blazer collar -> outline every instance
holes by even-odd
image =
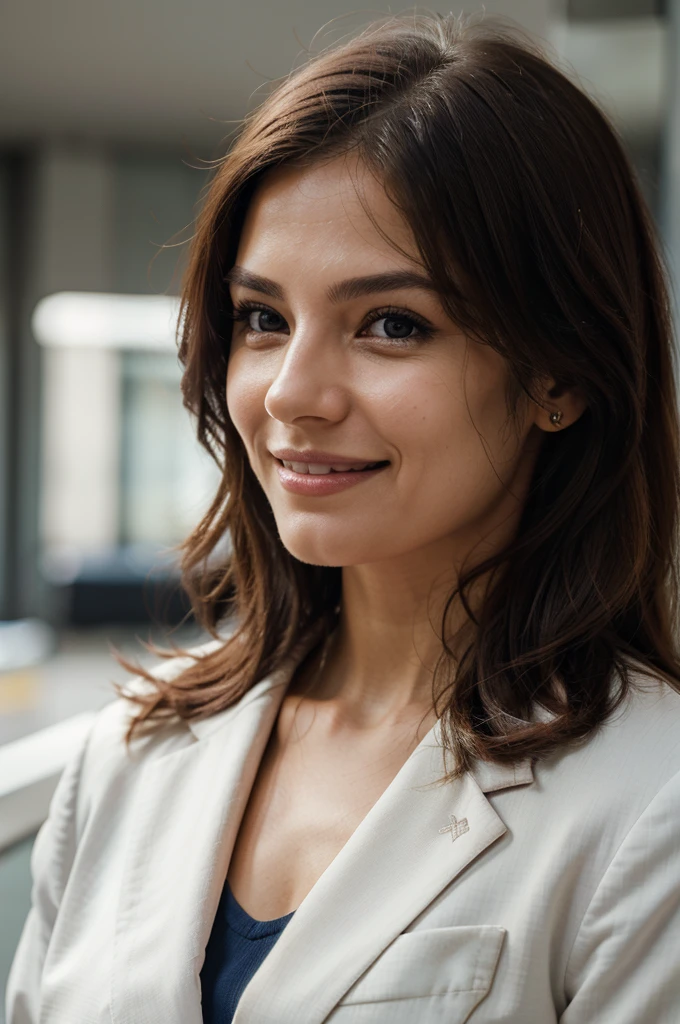
[[[241,997],[233,1024],[320,1024],[354,982],[397,935],[413,921],[462,870],[508,831],[484,793],[534,781],[530,761],[513,768],[481,763],[456,781],[441,783],[444,764],[440,727],[436,722],[305,899]],[[181,1020],[184,1024],[201,1024],[200,970],[237,833],[257,770],[289,681],[300,656],[299,650],[276,672],[253,687],[236,706],[203,721],[190,723],[192,743],[146,764],[137,787],[131,832],[121,879],[112,976],[112,1022]],[[314,960],[314,972],[299,971],[299,964]],[[456,820],[456,832],[441,832]]]

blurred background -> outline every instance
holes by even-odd
[[[95,709],[112,697],[111,680],[126,677],[110,654],[109,644],[147,659],[137,637],[193,643],[199,636],[178,586],[176,545],[199,519],[217,482],[216,470],[197,444],[181,403],[173,327],[185,248],[213,160],[227,149],[227,137],[245,113],[259,103],[261,87],[303,61],[307,53],[387,12],[387,8],[358,8],[347,0],[108,0],[4,0],[0,13],[0,600],[0,987],[28,906],[28,853],[64,761]],[[551,45],[618,125],[659,227],[675,277],[680,249],[680,79],[677,75],[679,0],[484,0],[486,12],[507,15]],[[393,0],[390,12],[413,6]]]

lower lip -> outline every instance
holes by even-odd
[[[361,471],[335,472],[327,474],[306,474],[298,473],[279,464],[277,468],[279,479],[284,489],[291,493],[312,496],[321,496],[335,494],[373,478],[386,469],[387,465],[381,466],[374,469]]]

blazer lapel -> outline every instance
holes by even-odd
[[[144,770],[134,808],[135,819],[122,876],[115,937],[111,1004],[114,1024],[142,1021],[146,1024],[201,1024],[200,970],[236,835],[264,748],[268,739],[292,669],[290,661],[283,668],[255,686],[237,706],[202,722],[190,723],[193,734],[200,738],[183,748],[149,763]]]
[[[463,869],[508,830],[483,792],[534,781],[530,761],[513,768],[484,764],[451,783],[438,784],[444,769],[438,722],[424,739],[301,904],[274,947],[243,993],[233,1024],[321,1024],[351,986],[385,949]]]

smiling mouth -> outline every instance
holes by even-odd
[[[367,463],[359,463],[352,465],[341,465],[306,463],[277,459],[280,465],[289,470],[302,475],[330,475],[340,473],[356,473],[365,472],[389,465],[389,461],[385,460]]]

